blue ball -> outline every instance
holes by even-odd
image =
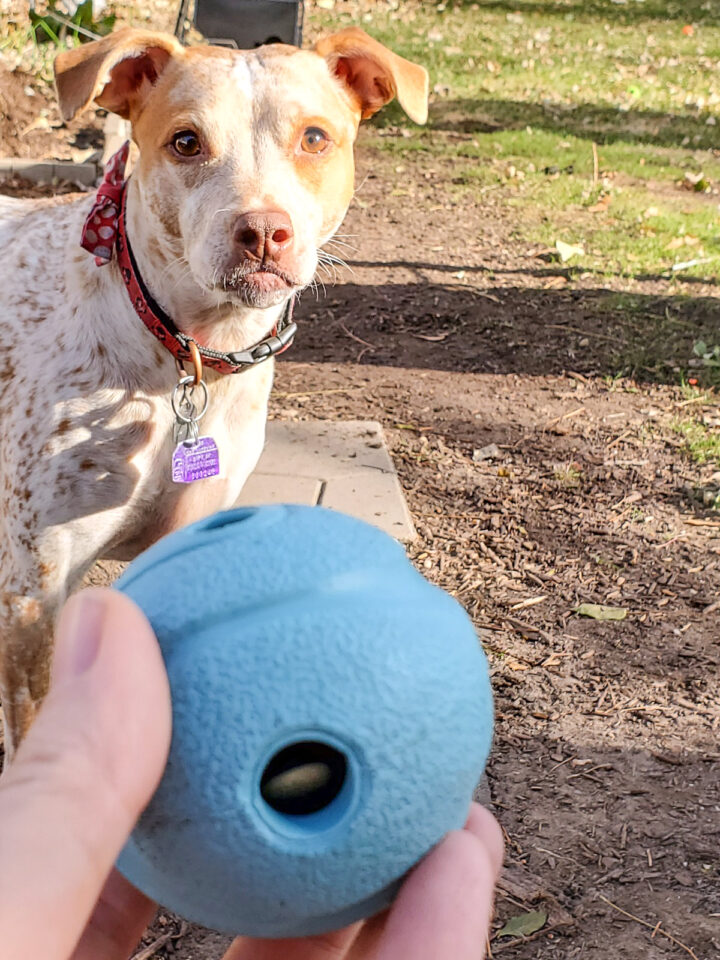
[[[492,736],[492,701],[487,664],[469,618],[457,601],[422,578],[393,538],[349,516],[316,507],[274,506],[220,513],[165,538],[135,560],[117,585],[145,611],[158,637],[170,679],[173,715],[172,745],[163,779],[117,862],[121,872],[144,893],[188,919],[224,932],[256,937],[305,936],[335,929],[388,907],[408,870],[451,830],[462,827],[473,791],[486,761]]]

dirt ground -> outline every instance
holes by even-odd
[[[67,125],[62,122],[57,104],[53,99],[46,96],[47,90],[32,75],[17,71],[10,71],[0,62],[0,157],[70,160],[81,162],[98,157],[98,148],[102,146],[102,111],[91,110]]]
[[[507,867],[498,898],[498,924],[534,908],[548,912],[548,923],[529,940],[495,939],[492,953],[523,960],[692,957],[709,960],[720,952],[720,798],[718,590],[720,583],[720,519],[701,502],[720,487],[717,467],[690,462],[673,424],[691,409],[712,426],[720,423],[718,396],[703,401],[678,389],[675,371],[691,353],[683,323],[717,331],[717,288],[712,284],[687,284],[683,301],[669,295],[667,279],[574,275],[519,238],[521,224],[488,197],[478,206],[451,192],[454,166],[420,157],[397,168],[366,137],[359,156],[358,194],[342,231],[345,246],[331,248],[349,261],[333,286],[302,298],[297,343],[279,362],[271,416],[286,419],[373,418],[383,422],[419,534],[410,554],[426,576],[460,598],[476,622],[492,667],[497,714],[495,743],[489,769],[492,802],[507,836]],[[223,940],[162,913],[144,943],[158,942],[155,958],[212,960]],[[578,616],[572,611],[586,601],[627,608],[625,620],[602,622]],[[107,580],[111,568],[101,565],[93,577]]]

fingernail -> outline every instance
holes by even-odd
[[[106,613],[106,601],[101,595],[93,591],[79,594],[70,600],[62,612],[57,630],[53,669],[53,679],[57,681],[73,679],[83,674],[90,668],[97,658],[102,637],[103,625]]]

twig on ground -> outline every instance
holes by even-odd
[[[376,346],[363,339],[359,337],[349,330],[345,324],[341,321],[339,325],[345,334],[353,340],[369,349],[373,350],[377,349]]]
[[[627,430],[608,443],[605,448],[609,449],[618,444],[631,435],[632,431],[631,430]]]
[[[146,947],[142,949],[132,957],[132,960],[150,960],[158,950],[172,939],[173,935],[171,932],[167,932],[159,937]]]
[[[585,406],[578,407],[579,408],[548,421],[545,425],[544,430],[564,420],[569,419],[585,411]]]
[[[697,397],[693,397],[677,403],[677,406],[680,408],[684,407],[688,405],[699,403],[710,403],[712,399],[709,394],[703,394]]]
[[[534,633],[536,634],[548,642],[552,642],[552,637],[548,632],[541,628],[534,625],[510,616],[505,616],[502,618],[519,632],[526,633]]]
[[[593,184],[597,184],[599,177],[599,160],[597,144],[594,142],[592,142],[593,168]]]
[[[685,534],[681,533],[676,535],[670,539],[666,541],[659,543],[652,544],[652,549],[660,549],[668,546],[680,540],[685,538]],[[717,606],[720,606],[720,602],[719,602]]]
[[[186,921],[182,921],[179,930],[176,932],[170,931],[163,934],[150,944],[134,954],[131,960],[150,960],[160,948],[170,941],[177,941],[183,938],[189,929],[189,925]]]
[[[598,894],[599,898],[614,909],[626,917],[653,931],[653,936],[658,934],[664,937],[685,951],[694,960],[700,960],[693,950],[685,944],[661,928],[660,921],[656,924],[650,923],[628,912],[601,894]]]

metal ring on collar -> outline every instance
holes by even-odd
[[[188,341],[188,349],[194,369],[194,385],[198,385],[203,380],[203,365],[201,355],[197,344],[194,340],[190,339]]]
[[[190,396],[195,386],[195,380],[194,376],[188,376],[180,379],[174,389],[171,398],[172,409],[178,421],[182,423],[191,423],[199,421],[205,414],[208,408],[209,400],[209,394],[207,386],[204,380],[200,380],[198,386],[203,390],[203,402],[201,410],[195,415],[189,418],[179,412],[178,405],[176,399],[178,392],[190,386]]]

